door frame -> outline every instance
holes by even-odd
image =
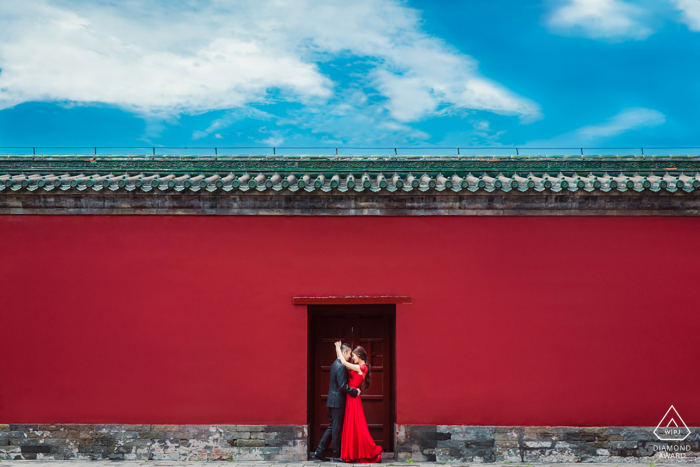
[[[384,300],[380,303],[370,297],[356,297],[360,299],[370,299],[363,302],[353,300],[340,303],[334,300],[330,301],[323,300],[315,303],[306,303],[307,313],[307,403],[308,453],[314,452],[317,446],[311,445],[315,438],[314,434],[315,426],[315,398],[314,391],[315,375],[314,366],[315,362],[313,353],[314,345],[313,320],[315,316],[322,314],[342,314],[342,311],[324,309],[324,305],[342,305],[346,305],[350,308],[356,309],[364,305],[387,305],[387,310],[379,313],[390,316],[391,329],[390,333],[392,341],[389,350],[391,354],[390,385],[390,421],[389,452],[394,452],[396,443],[396,410],[397,406],[396,395],[396,303],[412,303],[409,297],[400,297],[401,301],[392,301],[388,303]],[[393,297],[381,297],[385,298],[395,298]]]

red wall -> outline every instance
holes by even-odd
[[[0,362],[0,423],[67,422],[98,423],[306,424],[306,309],[292,304],[293,295],[411,295],[414,304],[397,306],[397,423],[507,425],[656,425],[672,403],[689,426],[699,425],[700,301],[700,218],[556,218],[200,217],[0,216]]]

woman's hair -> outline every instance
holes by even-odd
[[[366,350],[361,346],[357,346],[353,351],[358,358],[365,361],[367,368],[367,374],[365,378],[365,389],[369,388],[370,384],[371,374],[371,367],[368,360],[368,356]]]

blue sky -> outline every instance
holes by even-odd
[[[700,0],[499,0],[431,1],[359,0],[354,2],[257,0],[239,1],[150,0],[146,1],[0,0],[0,146],[335,146],[346,147],[519,146],[540,147],[691,146],[700,144],[696,129],[700,127]]]

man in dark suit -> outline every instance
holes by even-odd
[[[330,382],[327,405],[329,409],[329,426],[322,438],[317,449],[311,457],[323,461],[327,461],[323,453],[327,448],[329,443],[329,439],[332,438],[333,444],[333,462],[344,462],[340,457],[341,453],[341,437],[344,415],[346,400],[345,393],[349,394],[353,397],[357,397],[361,391],[348,386],[348,376],[346,368],[338,358],[331,366],[330,375]],[[341,346],[341,351],[347,362],[351,360],[352,350],[348,344],[344,343]]]

